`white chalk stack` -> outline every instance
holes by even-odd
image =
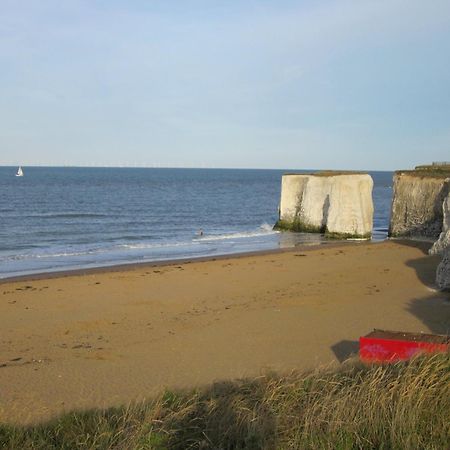
[[[320,172],[315,174],[288,174],[283,176],[280,206],[280,217],[275,228],[303,232],[317,232],[339,238],[371,238],[373,223],[373,202],[372,197],[373,181],[369,174],[341,172]]]

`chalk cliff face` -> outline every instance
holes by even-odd
[[[373,179],[367,174],[352,174],[328,172],[308,175],[300,174],[291,174],[282,176],[282,187],[280,207],[280,216],[275,228],[307,232],[319,232],[341,238],[354,237],[370,237],[372,232],[373,218],[373,203],[372,199]]]
[[[437,269],[436,279],[436,283],[439,288],[445,290],[450,290],[450,192],[443,202],[443,227],[442,232],[430,251],[430,254],[442,254],[443,258]]]
[[[450,291],[450,247],[447,247],[444,251],[442,260],[437,269],[436,279],[436,283],[439,288],[446,291]]]
[[[445,290],[450,290],[450,163],[433,163],[433,165],[419,166],[413,171],[398,172],[394,178],[394,194],[392,206],[390,228],[389,235],[395,237],[402,236],[438,238],[430,250],[430,254],[442,254],[443,258],[437,269],[436,278],[436,283],[439,288]]]
[[[450,179],[443,176],[434,176],[430,173],[409,171],[409,172],[397,173],[394,177],[394,190],[389,235],[393,237],[420,237],[437,238],[442,230],[443,219],[442,204],[449,191],[449,183]]]
[[[444,200],[442,209],[443,217],[442,231],[440,235],[439,234],[439,239],[435,242],[430,250],[430,254],[442,254],[447,247],[450,247],[450,192]]]

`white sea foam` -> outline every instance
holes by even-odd
[[[274,231],[271,225],[264,223],[257,230],[210,235],[197,236],[189,240],[182,241],[152,242],[124,243],[94,247],[88,247],[84,246],[80,248],[74,246],[67,248],[37,249],[27,252],[15,254],[8,254],[0,258],[0,260],[18,261],[31,260],[59,259],[63,258],[81,258],[96,255],[108,255],[124,253],[132,254],[134,251],[144,255],[152,251],[176,249],[183,247],[187,247],[206,245],[213,242],[222,241],[231,241],[237,239],[241,240],[246,239],[251,240],[255,238],[276,235],[279,231]],[[177,253],[183,254],[183,250],[176,250]]]
[[[259,230],[244,232],[226,233],[222,234],[212,235],[205,234],[207,235],[200,236],[194,239],[195,240],[203,242],[215,241],[235,239],[248,238],[253,238],[258,237],[278,234],[278,231],[273,230],[273,227],[266,223],[264,223],[257,229]]]
[[[116,247],[116,248],[129,249],[152,249],[172,247],[180,247],[185,246],[192,245],[192,242],[186,242],[178,242],[156,243],[147,243],[127,244],[123,244]]]

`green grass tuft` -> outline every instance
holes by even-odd
[[[446,178],[450,178],[450,165],[444,165],[442,166],[418,166],[413,170],[400,170],[395,172],[396,175],[407,175],[420,178],[439,178],[437,179]]]

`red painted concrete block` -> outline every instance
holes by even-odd
[[[408,333],[379,330],[378,329],[359,339],[360,355],[361,360],[367,362],[392,362],[409,359],[414,356],[420,353],[428,353],[445,352],[450,351],[450,336],[442,335]]]

